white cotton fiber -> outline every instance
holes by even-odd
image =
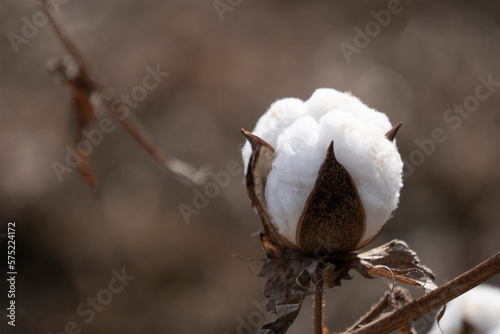
[[[326,113],[342,111],[357,118],[360,122],[373,124],[371,125],[381,128],[385,128],[389,127],[387,131],[391,128],[387,115],[370,108],[363,103],[349,92],[340,92],[333,89],[322,88],[316,90],[308,101],[305,102],[306,107],[309,111],[309,114],[316,119],[320,119]]]
[[[440,326],[444,333],[449,334],[459,334],[464,332],[464,323],[466,323],[474,328],[476,333],[489,334],[500,334],[500,288],[484,284],[475,288],[455,299],[446,305],[446,310],[444,315],[440,322]],[[436,323],[429,333],[432,334],[442,334]]]
[[[294,243],[297,224],[302,213],[306,201],[313,187],[318,174],[318,168],[324,160],[324,153],[318,151],[319,129],[318,123],[311,117],[304,117],[297,120],[280,135],[277,142],[276,150],[277,154],[273,163],[273,168],[268,176],[265,194],[267,205],[271,205],[268,209],[272,220],[278,227],[280,233]]]
[[[302,100],[295,98],[284,98],[273,103],[266,113],[260,117],[252,133],[257,136],[265,140],[275,149],[278,136],[290,125],[297,119],[306,115],[306,109]],[[244,166],[247,167],[251,154],[251,146],[247,141],[242,151]]]
[[[366,215],[366,229],[361,243],[377,234],[389,218],[393,210],[397,207],[402,180],[402,161],[395,145],[384,136],[392,127],[386,115],[368,107],[349,93],[342,93],[332,89],[318,89],[306,103],[296,99],[286,99],[275,102],[259,121],[253,133],[265,140],[275,148],[275,158],[272,169],[268,177],[265,194],[267,207],[272,222],[285,237],[294,244],[297,225],[307,199],[315,183],[319,168],[326,157],[326,151],[332,140],[334,141],[334,152],[337,159],[348,171],[357,187]],[[247,164],[251,153],[248,143],[243,150],[243,161]]]

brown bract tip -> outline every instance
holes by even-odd
[[[271,150],[274,154],[274,148],[267,142],[263,139],[257,136],[250,132],[245,130],[242,127],[241,132],[245,138],[249,141],[252,146],[260,147],[262,146],[266,147]]]
[[[392,142],[394,139],[399,129],[402,125],[403,124],[402,122],[398,122],[394,127],[385,134],[386,138],[390,140]]]

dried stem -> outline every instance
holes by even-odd
[[[396,330],[432,311],[489,279],[500,273],[500,251],[480,264],[450,281],[401,308],[361,328],[345,332],[353,334],[386,333]]]
[[[374,305],[373,305],[371,309],[350,327],[347,331],[348,332],[360,327],[361,326],[371,321],[381,314],[390,304],[389,302],[390,298],[390,294],[389,293],[385,293],[383,297]]]
[[[323,315],[324,299],[323,301],[324,295],[324,280],[318,273],[316,276],[316,282],[315,291],[316,291],[314,299],[314,334],[323,334]]]
[[[89,74],[88,68],[85,63],[83,58],[71,39],[65,24],[58,13],[50,13],[48,0],[38,0],[39,5],[47,15],[56,32],[61,42],[79,67],[81,77],[92,90],[98,94],[105,107],[109,110],[144,148],[168,171],[182,180],[190,184],[201,184],[205,182],[207,176],[205,172],[197,169],[187,163],[174,158],[167,157],[152,141],[146,131],[132,114],[123,117],[112,105],[109,99],[107,99],[102,88]]]

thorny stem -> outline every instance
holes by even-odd
[[[314,299],[314,334],[323,334],[323,311],[324,303],[323,299],[324,295],[324,281],[320,275],[316,275],[316,282],[315,291],[316,291]]]
[[[358,329],[345,332],[353,334],[389,333],[419,318],[433,310],[443,305],[496,275],[500,273],[500,251],[485,261],[434,290],[424,295],[403,307],[398,309],[391,313]]]
[[[48,4],[48,0],[38,0],[39,5],[47,15],[56,32],[57,35],[64,46],[79,67],[81,77],[99,96],[101,100],[110,113],[114,115],[141,145],[164,167],[171,173],[187,183],[198,184],[203,184],[207,176],[205,172],[197,169],[187,163],[174,158],[167,157],[153,142],[147,134],[147,132],[132,114],[123,117],[112,105],[110,100],[106,98],[102,88],[97,82],[93,80],[89,74],[83,58],[71,39],[65,24],[58,13],[51,13]]]

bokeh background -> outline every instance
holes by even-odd
[[[239,149],[243,141],[239,128],[252,129],[259,117],[274,100],[284,97],[308,98],[317,87],[329,87],[351,92],[370,106],[388,114],[393,122],[404,121],[396,143],[407,163],[422,156],[415,141],[427,141],[435,128],[442,128],[448,138],[406,174],[400,206],[392,220],[372,245],[377,246],[394,238],[404,239],[435,272],[440,284],[496,253],[500,247],[500,187],[500,86],[455,128],[442,118],[446,111],[475,93],[479,76],[500,82],[500,1],[442,2],[400,1],[401,11],[348,62],[339,45],[343,42],[354,45],[355,27],[362,29],[374,19],[370,11],[387,10],[387,1],[348,2],[312,1],[244,1],[219,16],[212,1],[70,1],[60,6],[74,39],[98,81],[121,95],[142,84],[146,67],[160,65],[161,70],[171,74],[132,111],[164,151],[198,167],[207,165],[215,172],[224,171],[231,160],[241,165]],[[23,18],[31,21],[39,10],[33,1],[4,0],[0,11],[1,31],[0,48],[0,215],[2,239],[2,275],[6,273],[6,222],[17,222],[17,321],[15,329],[5,325],[5,276],[2,276],[1,321],[2,333],[60,333],[71,320],[85,333],[249,333],[246,327],[274,319],[255,305],[264,301],[258,261],[247,262],[234,257],[263,258],[263,251],[255,234],[260,228],[260,219],[252,211],[239,173],[187,224],[177,207],[182,203],[193,206],[194,190],[171,177],[119,124],[89,156],[100,181],[100,192],[94,198],[78,171],[65,174],[59,183],[51,164],[55,161],[63,163],[73,130],[68,91],[46,71],[46,60],[66,53],[50,25],[42,26],[15,54],[7,33],[22,34]],[[388,287],[382,280],[367,280],[354,273],[354,279],[326,293],[326,326],[338,332],[354,322]],[[76,308],[108,287],[112,269],[136,276],[87,324]],[[312,302],[307,298],[299,317],[288,333],[311,333]],[[416,323],[419,332],[425,332],[432,322],[429,317]],[[499,276],[489,282],[500,286]],[[412,290],[415,298],[423,292]]]

